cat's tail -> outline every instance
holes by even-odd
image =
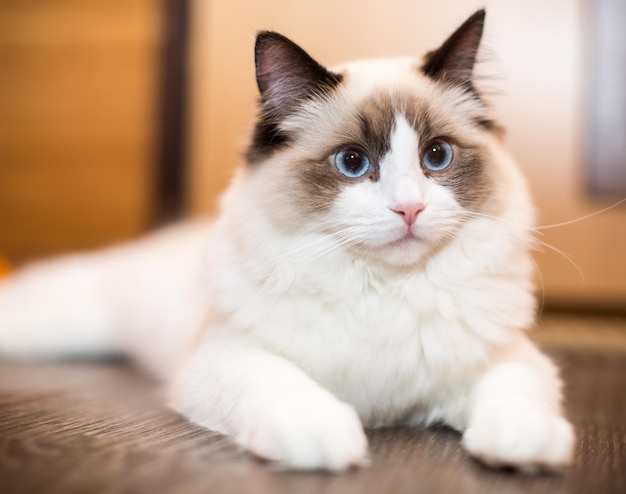
[[[51,261],[37,263],[0,280],[0,355],[21,358],[57,357],[71,355],[89,355],[113,352],[117,350],[112,331],[115,321],[115,313],[104,293],[106,287],[104,267],[91,255],[66,257]]]
[[[27,358],[51,358],[126,353],[136,358],[152,372],[174,364],[176,354],[182,352],[197,330],[203,309],[200,288],[202,278],[203,258],[208,231],[207,223],[199,222],[172,227],[134,242],[97,252],[70,256],[34,264],[0,279],[0,357]]]

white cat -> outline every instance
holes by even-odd
[[[8,356],[39,357],[126,351],[167,382],[172,406],[195,423],[229,435],[254,454],[292,468],[340,470],[367,463],[367,441],[362,426],[444,423],[461,432],[468,453],[491,465],[508,465],[524,469],[561,467],[571,462],[574,433],[561,411],[561,385],[555,366],[532,345],[523,332],[533,324],[534,312],[530,228],[534,214],[523,178],[505,150],[472,79],[485,16],[481,10],[469,18],[439,49],[429,53],[421,64],[413,60],[367,61],[327,70],[289,40],[271,31],[259,34],[256,45],[257,80],[261,94],[259,116],[243,168],[223,198],[221,213],[216,222],[182,225],[129,245],[31,266],[0,285],[0,352]]]

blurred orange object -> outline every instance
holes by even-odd
[[[11,267],[9,263],[5,258],[0,255],[0,279],[6,276],[10,273],[11,269]]]

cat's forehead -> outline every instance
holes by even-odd
[[[359,86],[366,90],[378,87],[391,85],[396,86],[405,83],[413,84],[420,74],[417,60],[410,58],[386,58],[384,59],[372,59],[352,61],[332,68],[333,71],[340,74],[344,77],[344,81],[357,89]]]
[[[424,101],[434,100],[439,92],[435,84],[421,73],[419,65],[415,59],[405,58],[393,58],[389,59],[376,59],[351,62],[334,68],[336,72],[342,76],[342,83],[338,90],[349,97],[352,103],[369,99],[379,94],[409,94],[420,97]]]
[[[461,87],[439,82],[423,74],[419,60],[412,58],[390,58],[386,59],[374,59],[351,62],[334,68],[342,78],[342,83],[336,90],[348,99],[349,104],[357,106],[362,102],[374,99],[380,100],[383,94],[388,104],[393,106],[395,111],[402,107],[412,107],[414,111],[428,111],[441,121],[463,121],[480,120],[485,118],[486,109],[482,101]]]
[[[341,77],[341,83],[322,98],[305,102],[296,113],[282,122],[281,127],[301,145],[307,148],[327,152],[338,146],[348,144],[358,144],[365,148],[376,147],[382,153],[388,151],[391,134],[398,118],[403,118],[413,127],[420,140],[441,136],[447,136],[462,139],[473,135],[472,128],[479,130],[481,121],[485,118],[485,106],[462,89],[444,85],[424,76],[416,60],[401,58],[358,61],[333,68]]]

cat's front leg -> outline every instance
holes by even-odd
[[[232,341],[212,341],[200,347],[182,369],[171,389],[171,405],[192,421],[210,429],[230,435],[243,447],[255,455],[288,468],[307,469],[345,470],[350,467],[364,465],[367,461],[367,440],[358,416],[352,407],[340,401],[316,383],[292,362],[264,350]]]
[[[538,469],[559,469],[571,463],[574,444],[574,433],[571,424],[565,419],[560,410],[561,384],[554,365],[528,342],[522,341],[487,371],[478,382],[470,395],[469,422],[463,436],[464,446],[472,455],[491,466],[509,466],[525,471],[534,471]]]

